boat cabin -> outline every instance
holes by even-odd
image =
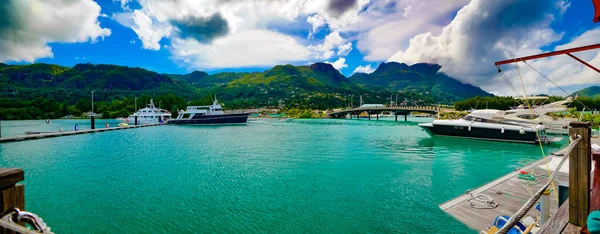
[[[176,119],[192,119],[194,116],[199,115],[220,115],[224,114],[221,106],[219,105],[217,100],[215,99],[212,105],[208,106],[187,106],[186,110],[185,111],[181,110],[178,112],[178,115]]]

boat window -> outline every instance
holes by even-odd
[[[522,115],[517,115],[518,118],[525,119],[534,119],[540,117],[537,115],[524,114]]]
[[[189,118],[191,114],[187,113],[185,114],[184,114],[182,118]]]

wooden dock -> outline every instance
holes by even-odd
[[[545,161],[541,159],[523,168],[519,171],[515,171],[491,182],[471,191],[472,195],[483,194],[492,197],[498,206],[492,209],[478,209],[471,207],[467,200],[472,196],[469,194],[465,194],[442,204],[439,206],[442,210],[474,230],[481,231],[487,230],[487,226],[493,223],[496,216],[511,216],[519,210],[531,196],[526,187],[523,180],[518,178],[520,171],[534,172],[539,175],[547,175],[547,171],[545,165]],[[569,174],[561,171],[568,171],[568,165],[564,164],[563,170],[559,170],[557,178],[562,182],[569,182]],[[550,215],[554,214],[558,209],[558,205],[554,193],[550,193]],[[533,183],[529,185],[530,191],[536,192],[547,181],[547,177],[541,179],[541,183]],[[533,209],[526,214],[534,218],[540,215],[540,211]],[[545,158],[550,162],[552,158],[556,158],[554,162],[561,157],[549,156]],[[554,183],[557,191],[559,183]],[[555,168],[550,167],[552,173]]]
[[[54,132],[46,133],[48,132],[43,133],[23,135],[19,135],[15,136],[0,138],[0,143],[14,142],[39,139],[57,137],[75,135],[101,132],[121,130],[137,128],[156,126],[163,125],[157,123],[155,124],[151,124],[133,125],[125,127],[115,127],[103,128],[89,129],[73,131]]]

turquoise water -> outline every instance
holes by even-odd
[[[195,233],[199,232],[308,233],[464,233],[475,232],[440,211],[439,204],[540,158],[539,147],[534,145],[502,143],[428,136],[413,122],[408,123],[385,120],[296,120],[289,122],[266,119],[252,119],[248,124],[223,126],[163,126],[0,144],[0,167],[17,167],[25,169],[26,209],[38,214],[58,233]],[[3,121],[3,132],[24,121]],[[55,120],[51,125],[71,125],[72,121]],[[421,122],[429,119],[414,118]]]

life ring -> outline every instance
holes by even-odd
[[[80,130],[79,129],[79,128],[78,124],[75,124],[74,129],[76,131]]]

